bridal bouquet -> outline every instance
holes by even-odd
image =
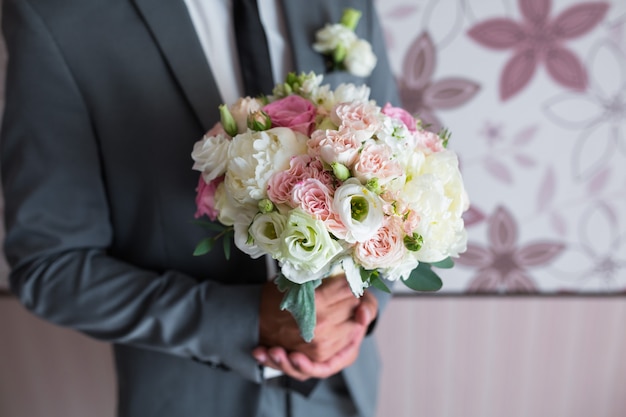
[[[369,99],[369,87],[344,84],[334,89],[322,84],[322,76],[312,74],[290,74],[285,83],[276,86],[271,96],[263,98],[241,98],[233,106],[220,106],[221,121],[193,146],[193,169],[201,172],[197,193],[197,217],[206,215],[212,222],[204,222],[217,233],[201,242],[196,249],[197,255],[209,252],[219,237],[224,237],[225,253],[229,253],[230,235],[234,235],[235,246],[254,258],[267,255],[278,261],[280,268],[277,284],[285,294],[281,307],[291,312],[299,324],[304,340],[311,341],[315,325],[314,291],[324,278],[342,270],[355,296],[361,296],[366,288],[372,286],[388,291],[385,281],[400,281],[416,291],[437,291],[443,284],[431,267],[452,267],[451,259],[465,250],[467,241],[462,214],[469,205],[455,153],[446,149],[449,133],[434,134],[422,128],[420,122],[403,109],[386,104],[382,107]]]

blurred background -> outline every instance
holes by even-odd
[[[395,296],[381,320],[376,334],[384,362],[378,417],[492,417],[539,416],[562,417],[618,417],[626,415],[626,215],[626,1],[533,0],[377,0],[377,4],[404,107],[417,114],[436,131],[443,126],[453,131],[450,147],[458,153],[472,206],[465,219],[469,235],[468,250],[451,270],[441,271],[445,287],[436,295],[415,295],[397,287]],[[116,396],[110,346],[46,323],[26,312],[8,293],[6,264],[0,261],[0,417],[113,417]],[[4,67],[6,52],[0,48],[0,68]]]

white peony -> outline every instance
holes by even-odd
[[[208,183],[225,173],[228,160],[228,149],[230,145],[230,140],[226,134],[219,134],[214,136],[205,135],[202,139],[194,144],[193,150],[191,155],[194,162],[192,169],[202,172],[203,180]]]
[[[463,212],[469,207],[469,202],[458,167],[457,155],[450,151],[442,151],[426,156],[419,168],[419,175],[412,177],[405,185],[402,195],[409,207],[419,213],[421,219],[415,231],[423,237],[423,246],[415,255],[419,261],[430,262],[440,261],[450,256],[457,256],[466,249],[467,237],[462,216]]]
[[[377,63],[377,58],[373,51],[370,43],[366,40],[358,39],[350,45],[347,51],[347,54],[343,62],[348,72],[360,77],[366,77],[370,76]]]
[[[307,153],[306,136],[287,128],[279,127],[260,132],[248,131],[233,138],[228,155],[229,160],[224,183],[227,191],[236,202],[243,205],[254,203],[267,197],[266,189],[268,181],[275,172],[288,169],[290,160],[293,156]]]
[[[349,243],[362,242],[368,240],[374,236],[383,223],[383,201],[375,194],[367,189],[356,178],[350,178],[342,185],[336,189],[333,202],[333,211],[339,215],[341,221],[346,227],[345,241]]]
[[[291,281],[300,284],[325,277],[329,272],[332,260],[343,251],[341,245],[331,237],[323,222],[299,209],[295,209],[290,212],[281,239],[281,254],[279,260],[283,275]]]

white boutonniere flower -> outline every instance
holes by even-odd
[[[339,24],[328,24],[316,32],[316,41],[313,45],[314,50],[328,56],[331,65],[333,69],[338,69],[345,70],[354,75],[362,77],[366,77],[370,75],[377,63],[377,59],[369,42],[363,39],[357,37],[354,31],[361,16],[361,12],[350,8],[345,10]]]

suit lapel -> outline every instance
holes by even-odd
[[[221,100],[216,84],[188,13],[183,1],[132,0],[143,17],[171,70],[193,110],[199,122],[205,131],[211,127],[212,121],[216,120],[217,110]]]
[[[326,70],[324,58],[318,53],[313,50],[312,45],[315,39],[315,32],[327,22],[330,22],[332,18],[328,13],[328,8],[316,6],[317,7],[303,7],[301,2],[290,0],[282,0],[281,4],[283,8],[285,21],[290,40],[295,67],[296,72],[306,72],[313,71],[318,74],[324,74]]]

